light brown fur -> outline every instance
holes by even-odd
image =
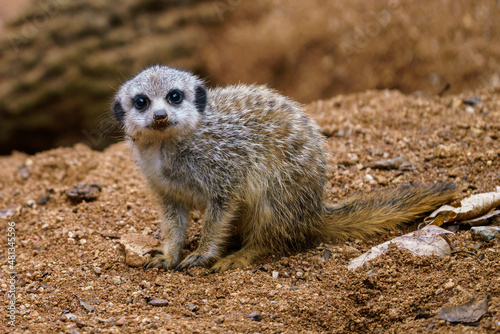
[[[129,137],[139,164],[162,208],[164,239],[162,247],[154,251],[148,266],[183,269],[196,265],[212,265],[213,270],[218,271],[249,266],[257,258],[265,254],[287,252],[312,245],[321,240],[344,239],[348,237],[365,237],[397,226],[452,200],[456,193],[454,185],[412,186],[353,196],[332,207],[325,203],[326,163],[322,139],[317,126],[304,113],[300,105],[266,87],[240,85],[206,90],[202,81],[188,72],[167,67],[155,66],[142,72],[121,87],[116,97],[113,112]],[[181,250],[184,240],[189,211],[197,207],[204,211],[203,229],[198,249],[181,261]],[[227,256],[227,246],[235,240],[240,240],[241,249]],[[147,106],[139,110],[136,104],[138,97],[146,98]],[[182,92],[183,100],[177,103],[173,97],[175,92]]]

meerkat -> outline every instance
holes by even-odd
[[[457,193],[453,184],[417,185],[355,195],[335,205],[327,204],[325,198],[326,174],[327,166],[322,136],[317,125],[306,115],[299,104],[265,86],[239,85],[208,89],[200,78],[187,71],[164,66],[154,66],[146,69],[120,87],[112,108],[112,113],[128,138],[139,166],[146,178],[149,187],[160,202],[164,240],[161,247],[152,251],[150,259],[144,268],[155,267],[180,270],[197,266],[212,266],[213,272],[250,266],[258,257],[268,254],[288,252],[312,245],[321,240],[344,239],[348,237],[366,237],[395,227],[452,200]],[[182,260],[181,252],[185,239],[189,213],[193,208],[204,211],[201,237],[197,249]],[[228,254],[228,246],[238,239],[241,249]]]

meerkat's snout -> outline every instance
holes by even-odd
[[[167,114],[165,110],[163,109],[162,109],[154,112],[153,117],[154,121],[157,122],[162,122],[166,120],[167,118]]]
[[[162,130],[169,126],[171,122],[169,120],[167,112],[165,109],[160,109],[153,112],[153,119],[152,128],[158,130]]]

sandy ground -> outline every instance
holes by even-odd
[[[14,150],[32,153],[85,141],[100,151],[111,144],[114,129],[102,116],[110,107],[112,96],[124,81],[151,64],[162,64],[191,70],[207,81],[208,87],[239,83],[266,84],[303,103],[371,89],[396,89],[408,94],[415,92],[436,94],[448,86],[450,94],[500,85],[500,3],[496,0],[440,0],[407,1],[403,0],[345,0],[335,1],[313,0],[201,0],[179,1],[129,0],[114,1],[96,0],[0,0],[0,147],[0,155],[8,155]]]
[[[155,235],[158,228],[157,211],[126,145],[121,142],[102,152],[92,151],[83,145],[56,149],[29,156],[18,153],[0,159],[0,210],[4,210],[0,219],[0,241],[6,251],[8,223],[15,222],[16,247],[15,284],[17,314],[14,327],[9,326],[6,308],[9,302],[10,268],[7,251],[1,254],[0,282],[3,316],[0,328],[10,333],[203,333],[207,332],[236,333],[280,333],[311,332],[354,333],[491,333],[500,331],[500,244],[498,238],[490,242],[473,240],[469,230],[461,230],[449,238],[455,250],[451,256],[442,258],[432,256],[416,257],[406,251],[395,249],[373,262],[370,270],[347,271],[347,262],[375,245],[417,228],[415,224],[402,231],[393,231],[368,240],[353,239],[343,243],[326,244],[294,254],[268,256],[249,268],[214,274],[203,268],[195,268],[187,272],[173,272],[154,269],[147,271],[127,266],[117,238],[126,233],[133,232]],[[370,91],[312,103],[306,107],[309,114],[319,122],[328,138],[327,143],[331,168],[327,196],[332,203],[356,191],[368,192],[378,188],[418,182],[454,182],[461,191],[461,196],[494,190],[500,183],[499,133],[500,127],[500,91],[484,90],[458,96],[432,97],[407,96],[395,91]],[[451,324],[437,317],[443,307],[462,304],[474,296],[491,295],[488,312],[475,325]],[[100,184],[101,189],[95,201],[74,204],[67,199],[66,191],[80,182]],[[362,169],[367,164],[401,155],[405,168],[393,170]],[[202,216],[193,215],[184,254],[195,249],[200,235]],[[462,100],[478,95],[481,102],[467,106]],[[164,299],[161,306],[152,306],[149,301],[157,298]],[[256,317],[248,318],[254,311],[261,315]]]

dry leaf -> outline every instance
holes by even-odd
[[[472,300],[464,304],[448,307],[442,308],[438,315],[440,318],[453,323],[472,323],[476,322],[487,312],[488,306],[488,297],[486,296],[479,301],[475,295]]]
[[[95,306],[90,304],[90,302],[82,301],[84,300],[80,299],[77,295],[74,295],[78,300],[80,304],[85,310],[89,312],[93,312],[95,308]]]
[[[471,225],[469,226],[478,226],[491,224],[494,220],[499,220],[500,218],[500,210],[496,210],[488,214],[469,220],[467,220],[460,223]]]
[[[451,249],[449,243],[441,234],[452,234],[454,233],[434,225],[428,225],[422,229],[396,238],[374,247],[367,252],[349,262],[348,269],[355,269],[367,265],[367,262],[387,252],[391,243],[395,244],[399,248],[407,249],[416,255],[435,255],[443,257],[451,255]]]
[[[461,206],[459,207],[453,207],[446,204],[435,211],[428,217],[424,221],[438,226],[441,222],[446,223],[473,219],[488,213],[500,205],[500,191],[495,192],[485,193],[470,196],[470,197],[464,199],[460,202]]]

